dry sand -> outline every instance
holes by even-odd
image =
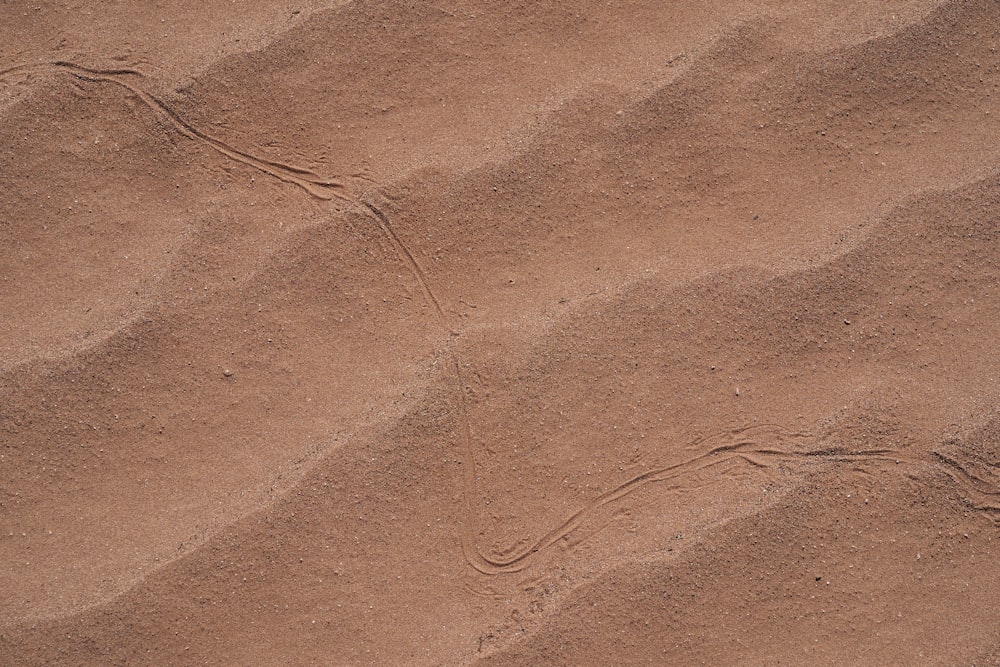
[[[1000,664],[1000,54],[1000,5],[996,0],[481,2],[202,1],[30,3],[0,2],[0,664],[39,664],[598,664]]]

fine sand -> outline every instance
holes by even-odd
[[[0,664],[423,665],[796,664],[1000,665],[1000,4],[995,0],[367,1],[8,2],[0,10]]]

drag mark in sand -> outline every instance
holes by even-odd
[[[464,518],[459,531],[461,544],[465,558],[472,567],[483,574],[496,574],[509,570],[481,553],[476,543],[475,509],[476,485],[475,462],[471,425],[460,358],[455,346],[450,345],[447,353],[451,359],[459,404],[458,418],[460,431],[459,438],[463,470],[463,490]],[[414,278],[420,286],[428,307],[433,308],[435,319],[441,327],[453,339],[460,334],[451,328],[440,302],[411,250],[398,234],[383,211],[373,204],[363,200],[362,205],[377,221],[381,230],[393,246],[398,256],[406,263]]]
[[[486,576],[521,571],[539,554],[578,529],[589,517],[608,504],[614,503],[647,486],[690,475],[708,468],[734,462],[769,471],[777,463],[811,459],[830,463],[863,462],[886,464],[928,465],[943,472],[968,494],[961,500],[974,509],[1000,515],[1000,484],[977,476],[956,460],[937,452],[922,456],[904,450],[882,449],[847,451],[834,447],[819,447],[814,436],[806,432],[794,432],[777,425],[761,425],[724,431],[694,440],[687,447],[702,449],[701,453],[680,462],[651,469],[634,476],[593,498],[543,535],[511,555],[497,556],[484,554],[477,545],[475,455],[469,411],[460,358],[455,346],[447,348],[453,366],[459,404],[459,439],[462,452],[464,512],[460,535],[464,556],[471,567]],[[368,202],[362,202],[412,273],[441,328],[454,338],[461,334],[451,328],[438,299],[417,260],[381,209]]]
[[[703,452],[680,462],[647,470],[596,496],[542,535],[511,555],[500,556],[484,554],[477,545],[475,455],[469,410],[460,357],[454,344],[449,344],[447,353],[451,359],[458,398],[459,441],[462,452],[464,515],[460,529],[462,549],[469,565],[486,576],[521,571],[539,554],[572,533],[601,508],[652,484],[671,480],[726,463],[737,462],[768,471],[775,463],[806,459],[822,460],[834,463],[853,461],[862,462],[929,465],[943,472],[969,495],[961,499],[972,508],[1000,516],[1000,483],[975,475],[955,457],[936,452],[925,455],[887,449],[877,449],[847,452],[834,449],[815,449],[815,437],[807,433],[795,433],[776,425],[751,427],[721,432],[690,442],[689,447],[703,448]],[[129,68],[95,69],[64,61],[18,65],[0,71],[0,77],[17,72],[47,72],[68,75],[83,81],[111,84],[123,88],[154,112],[164,118],[182,135],[206,146],[230,160],[244,164],[281,181],[295,185],[316,199],[327,201],[335,199],[360,203],[373,218],[419,285],[424,299],[438,324],[453,340],[461,334],[451,327],[440,301],[416,258],[381,208],[367,201],[357,200],[346,194],[344,182],[324,178],[308,169],[260,157],[209,135],[186,121],[166,103],[128,79],[144,77],[141,72]]]
[[[144,77],[141,72],[130,68],[96,69],[82,66],[65,61],[56,61],[51,63],[15,65],[0,72],[0,77],[15,72],[40,72],[63,73],[84,81],[116,85],[126,90],[151,110],[164,118],[183,136],[200,143],[219,153],[228,159],[251,167],[281,181],[292,184],[302,189],[314,198],[326,201],[337,199],[352,201],[342,191],[345,187],[344,183],[335,179],[327,179],[308,169],[264,158],[235,147],[200,130],[185,120],[167,104],[141,87],[129,81],[125,77]]]
[[[420,286],[427,305],[433,308],[436,318],[441,326],[452,335],[458,335],[449,326],[444,312],[426,277],[425,273],[408,247],[399,236],[382,210],[370,202],[362,201],[363,206],[375,217],[383,233],[392,244],[397,253],[406,264]]]
[[[928,465],[945,473],[967,494],[960,499],[971,508],[1000,516],[1000,485],[972,474],[964,466],[934,451],[930,457],[889,449],[850,451],[808,448],[815,439],[807,433],[793,433],[779,426],[756,426],[724,432],[695,441],[692,446],[710,446],[704,452],[681,462],[648,470],[629,479],[595,497],[531,544],[512,556],[500,558],[483,555],[475,546],[467,529],[465,549],[468,560],[476,570],[489,575],[519,571],[526,567],[531,557],[550,547],[579,528],[588,517],[604,506],[617,501],[651,484],[669,481],[729,462],[740,462],[765,470],[771,469],[775,463],[809,459],[831,463],[862,462],[889,464]],[[466,455],[469,468],[473,465],[471,447]],[[466,487],[474,483],[474,474],[467,476]],[[467,496],[474,496],[474,488],[467,488]]]

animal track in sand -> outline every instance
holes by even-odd
[[[847,451],[816,448],[816,438],[808,433],[792,432],[778,425],[759,426],[723,431],[695,440],[689,446],[703,448],[703,452],[680,462],[650,469],[596,496],[539,537],[521,539],[522,546],[503,554],[483,553],[477,543],[477,528],[474,524],[476,488],[474,444],[461,360],[454,344],[447,351],[451,361],[458,402],[459,438],[463,463],[464,520],[459,528],[464,556],[472,568],[487,576],[524,570],[536,556],[580,528],[598,510],[652,484],[676,479],[714,466],[736,462],[768,471],[775,462],[811,459],[839,463],[853,461],[933,466],[948,476],[969,495],[962,500],[975,509],[1000,515],[1000,486],[969,471],[968,467],[954,456],[935,452],[923,456],[890,449]],[[64,61],[16,65],[0,71],[0,78],[19,71],[64,74],[83,81],[110,84],[126,90],[185,137],[202,144],[233,161],[242,163],[281,181],[295,185],[314,198],[327,202],[336,199],[360,204],[373,219],[419,285],[423,297],[439,327],[453,339],[461,334],[450,326],[444,308],[417,259],[381,208],[362,197],[352,196],[345,181],[325,178],[310,169],[264,158],[209,135],[183,119],[172,107],[129,79],[145,77],[140,71],[127,68],[95,69]],[[365,178],[356,174],[350,178]]]
[[[961,500],[972,508],[1000,516],[1000,485],[971,473],[961,462],[935,451],[927,457],[896,449],[847,450],[817,447],[817,437],[805,432],[793,432],[779,425],[761,425],[722,431],[694,440],[688,448],[701,447],[701,453],[680,462],[650,469],[627,480],[593,498],[537,539],[525,538],[517,543],[526,545],[502,554],[484,554],[477,544],[474,501],[476,494],[475,454],[466,393],[458,352],[453,344],[446,353],[451,357],[459,404],[460,445],[462,449],[464,512],[464,524],[460,527],[462,548],[470,566],[486,576],[522,571],[535,556],[572,533],[602,507],[620,500],[643,487],[689,475],[708,468],[734,462],[747,464],[768,471],[774,462],[814,459],[833,463],[858,462],[928,465],[945,473],[969,494]],[[362,202],[369,213],[377,219],[382,230],[419,283],[428,307],[433,308],[435,321],[453,338],[461,334],[450,327],[441,304],[415,257],[391,224],[383,211],[371,203]]]
[[[325,178],[309,169],[261,157],[213,137],[186,121],[169,105],[126,77],[139,78],[145,77],[140,71],[128,68],[98,69],[81,66],[67,61],[55,61],[50,63],[16,65],[0,71],[0,77],[17,72],[35,72],[65,74],[84,81],[112,84],[125,89],[151,110],[164,118],[182,135],[206,146],[230,160],[242,163],[281,181],[295,185],[317,199],[327,201],[335,199],[354,201],[344,192],[348,184],[341,180]],[[361,178],[355,174],[352,178]]]

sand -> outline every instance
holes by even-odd
[[[436,665],[779,664],[1000,665],[1000,170],[1000,5],[994,0],[624,2],[290,2],[26,3],[0,3],[0,616],[0,664]]]

